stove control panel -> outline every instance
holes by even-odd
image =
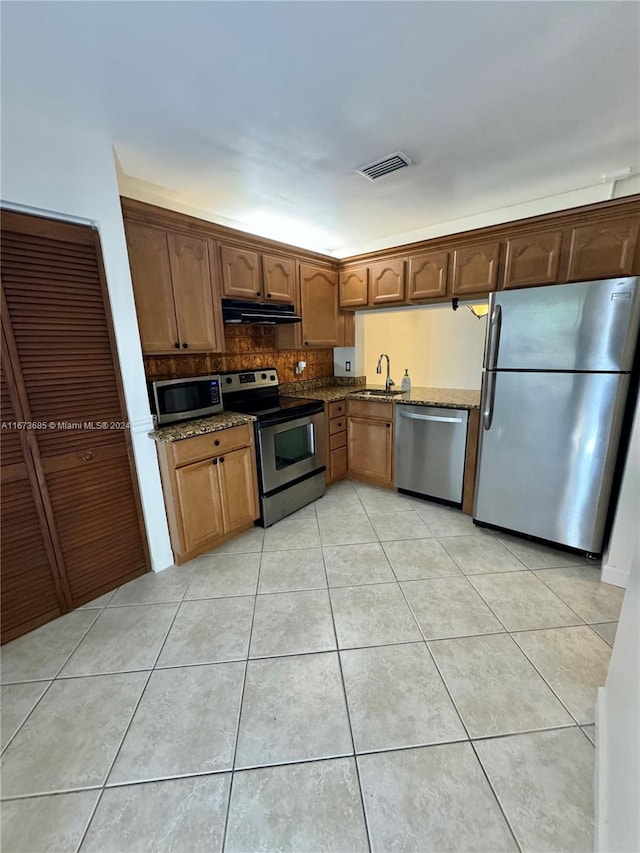
[[[278,387],[278,382],[277,371],[271,367],[263,370],[251,371],[246,371],[221,374],[221,383],[223,394],[246,389],[257,389],[267,387]]]

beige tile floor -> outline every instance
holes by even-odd
[[[266,531],[256,528],[187,565],[145,576],[2,648],[2,853],[52,851],[309,851],[579,851],[592,850],[595,691],[604,681],[622,598],[621,590],[600,583],[598,567],[574,556],[480,528],[456,510],[347,481],[332,487],[324,498]]]

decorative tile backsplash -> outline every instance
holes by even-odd
[[[225,326],[225,353],[211,353],[144,356],[146,378],[150,380],[178,378],[224,372],[273,367],[277,369],[280,382],[317,379],[333,376],[333,349],[276,350],[276,328],[269,326],[246,326]],[[301,377],[295,374],[294,366],[301,359],[308,364]]]

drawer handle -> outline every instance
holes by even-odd
[[[213,465],[217,465],[218,463],[218,459],[213,459],[212,462]]]
[[[225,459],[224,457],[220,457],[220,463],[224,463]]]
[[[391,426],[390,422],[389,424],[388,422],[386,425],[387,428],[390,428]]]
[[[220,441],[221,440],[217,439],[213,441],[215,446],[219,446],[220,445]]]
[[[341,429],[343,427],[343,423],[342,422],[338,422],[337,425],[337,427]]]
[[[94,452],[92,451],[88,451],[84,453],[83,453],[81,458],[85,461],[89,461],[93,459],[94,457]]]

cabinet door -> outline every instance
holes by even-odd
[[[505,266],[501,287],[506,289],[556,283],[558,279],[558,270],[562,240],[562,230],[550,230],[506,239]]]
[[[338,275],[336,271],[309,265],[300,265],[301,310],[302,316],[302,338],[303,346],[332,347],[339,345],[338,332]]]
[[[3,420],[9,425],[2,432],[0,447],[0,509],[2,521],[2,535],[0,543],[0,580],[2,591],[0,598],[2,642],[12,639],[60,615],[64,610],[68,609],[55,568],[55,562],[33,467],[29,462],[24,431],[12,428],[11,423],[23,419],[16,416],[5,379],[3,366],[0,377],[0,402]]]
[[[246,447],[224,455],[218,461],[222,502],[222,510],[225,534],[240,528],[245,528],[252,523],[258,514],[257,509],[256,494],[257,488],[253,447]]]
[[[609,221],[573,227],[570,231],[569,263],[567,281],[577,281],[626,275],[632,272],[634,254],[638,237],[639,217],[633,216]]]
[[[143,351],[147,354],[158,354],[172,352],[179,348],[179,344],[166,231],[146,225],[125,221],[126,236],[138,323]]]
[[[432,298],[445,295],[447,286],[447,279],[449,260],[449,253],[445,251],[437,251],[415,255],[409,258],[408,265],[408,299],[413,300],[419,300]]]
[[[392,449],[393,433],[391,421],[383,421],[349,416],[347,424],[347,452],[349,473],[375,483],[383,485],[392,485]]]
[[[501,245],[499,241],[489,241],[480,243],[471,244],[453,251],[452,295],[457,296],[468,294],[484,293],[495,290],[497,286],[498,264]]]
[[[404,300],[405,286],[405,261],[395,259],[370,265],[369,270],[371,304],[380,304],[400,302]]]
[[[338,346],[343,347],[355,347],[355,312],[351,311],[338,311]]]
[[[232,298],[256,299],[262,296],[262,289],[260,281],[260,270],[258,262],[258,254],[252,251],[221,245],[222,276],[223,295]]]
[[[332,482],[346,478],[348,465],[347,464],[347,448],[345,445],[330,452],[329,459],[328,481]]]
[[[185,551],[206,550],[210,542],[223,535],[224,530],[218,470],[218,458],[205,460],[176,469],[177,498],[180,506]]]
[[[174,292],[179,336],[181,349],[193,352],[209,352],[222,351],[222,342],[220,338],[214,312],[214,299],[212,275],[207,239],[169,233],[168,238],[169,254]],[[215,299],[215,310],[219,310],[218,299]]]
[[[3,221],[2,291],[7,299],[2,323],[10,325],[15,356],[12,369],[19,392],[24,398],[24,419],[43,424],[44,428],[29,430],[28,441],[38,478],[58,570],[69,586],[71,603],[76,607],[133,577],[150,570],[118,364],[97,231],[91,228],[18,214],[5,214]]]
[[[294,299],[295,272],[294,263],[291,259],[267,255],[262,255],[262,264],[263,286],[265,298],[278,302],[292,303]]]
[[[368,268],[366,267],[348,269],[340,273],[339,282],[339,303],[341,308],[363,306],[368,305]]]

